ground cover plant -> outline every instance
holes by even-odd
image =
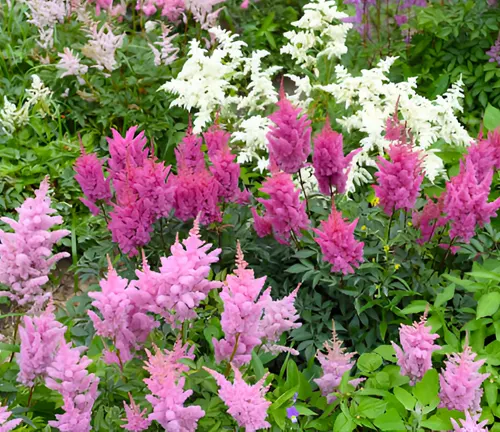
[[[500,112],[498,90],[498,6],[495,1],[311,0],[250,1],[216,0],[27,0],[2,2],[0,18],[0,174],[0,431],[258,431],[499,431],[500,300],[499,227]]]

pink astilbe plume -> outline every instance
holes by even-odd
[[[189,349],[187,344],[183,346],[178,340],[171,351],[163,352],[157,349],[154,356],[147,350],[148,360],[144,368],[150,373],[150,377],[144,380],[152,394],[145,397],[153,405],[153,412],[148,416],[148,420],[158,422],[166,431],[192,432],[196,430],[198,420],[204,416],[205,412],[197,405],[185,407],[184,403],[193,392],[190,390],[184,391],[185,378],[180,375],[190,369],[178,361],[183,358],[194,359],[193,348]]]
[[[214,337],[213,341],[216,361],[228,360],[239,366],[250,362],[253,348],[262,343],[263,332],[260,326],[260,322],[264,309],[266,297],[258,298],[266,280],[266,276],[256,279],[253,270],[248,268],[238,241],[236,263],[237,267],[232,275],[228,275],[220,296],[224,304],[224,310],[221,315],[221,326],[224,333],[224,338],[218,341]]]
[[[148,158],[149,150],[145,147],[147,140],[142,130],[137,136],[134,136],[137,130],[137,126],[133,126],[128,129],[124,138],[114,129],[112,129],[112,138],[106,138],[108,142],[110,156],[108,163],[110,170],[112,176],[126,169],[128,164],[131,168],[143,166],[146,159]]]
[[[326,341],[323,345],[327,352],[326,354],[322,353],[318,350],[317,357],[322,367],[323,375],[319,378],[314,380],[320,388],[322,395],[326,397],[328,403],[332,403],[337,399],[334,393],[340,384],[344,374],[352,369],[354,365],[352,358],[357,354],[354,352],[350,353],[346,353],[342,341],[338,339],[335,329],[335,325],[333,323],[332,337],[332,341]],[[351,385],[356,386],[364,379],[350,380]]]
[[[460,419],[461,426],[454,419],[450,419],[454,429],[454,432],[488,432],[488,428],[485,427],[489,420],[487,419],[479,423],[480,415],[481,414],[471,415],[467,410],[465,419]]]
[[[441,401],[440,407],[462,411],[468,411],[472,413],[480,412],[481,408],[480,404],[483,391],[481,387],[482,383],[490,374],[479,374],[479,369],[485,362],[485,360],[474,361],[476,355],[466,343],[463,353],[450,354],[445,362],[445,369],[441,371],[439,378],[440,384],[440,390],[439,397]]]
[[[488,142],[488,146],[493,149],[493,154],[494,168],[496,169],[500,169],[500,127],[492,131],[488,132],[487,138],[484,140]]]
[[[47,369],[50,366],[56,355],[60,345],[64,342],[64,334],[67,328],[57,321],[54,314],[54,307],[51,301],[43,313],[36,317],[24,316],[23,319],[24,325],[19,325],[20,347],[20,352],[17,356],[17,360],[20,370],[17,380],[25,386],[30,387],[34,385],[34,382],[37,377],[45,377]]]
[[[47,387],[58,392],[62,395],[64,402],[63,408],[67,413],[60,415],[56,415],[56,421],[49,421],[49,425],[62,431],[73,432],[91,432],[91,426],[90,424],[92,408],[94,403],[98,396],[97,388],[99,380],[93,373],[88,373],[87,367],[93,362],[81,353],[87,348],[83,347],[74,348],[71,343],[63,343],[60,348],[51,366],[47,368],[47,377],[45,382]]]
[[[245,382],[240,371],[233,365],[232,366],[234,373],[234,380],[232,384],[221,374],[205,367],[203,368],[214,377],[219,387],[219,396],[228,408],[227,412],[235,419],[239,427],[244,428],[246,432],[254,432],[258,430],[270,428],[272,426],[266,421],[267,411],[271,403],[264,398],[270,386],[263,386],[268,374],[265,374],[257,383],[250,385]]]
[[[62,238],[71,233],[67,230],[61,230],[48,231],[55,226],[63,223],[62,216],[50,216],[57,211],[51,208],[51,199],[47,196],[49,185],[47,176],[35,193],[35,198],[27,198],[20,207],[15,210],[19,216],[18,221],[7,217],[0,218],[0,220],[9,225],[15,232],[10,233],[0,230],[0,282],[11,289],[7,291],[0,291],[0,297],[7,297],[21,306],[34,304],[40,306],[50,294],[43,291],[42,287],[48,280],[49,273],[54,264],[61,259],[70,256],[66,251],[52,255],[52,250],[55,244]]]
[[[380,204],[386,214],[391,215],[398,209],[409,210],[413,208],[420,192],[420,188],[423,178],[421,163],[421,158],[418,152],[413,150],[410,144],[396,143],[390,146],[388,150],[390,161],[380,156],[377,165],[379,171],[374,175],[377,177],[378,185],[373,186],[376,195],[380,200]]]
[[[9,432],[17,427],[22,421],[22,419],[14,419],[8,420],[12,413],[9,411],[7,406],[2,406],[0,403],[0,432]]]
[[[134,401],[131,394],[129,392],[130,404],[123,402],[126,415],[126,419],[124,419],[127,423],[121,426],[123,428],[128,431],[135,432],[140,432],[145,430],[149,428],[151,421],[145,416],[147,409],[141,411],[139,406]]]
[[[401,348],[393,342],[392,345],[396,353],[398,359],[397,363],[401,369],[401,375],[410,377],[410,385],[414,385],[421,380],[427,371],[432,368],[432,353],[441,347],[433,342],[440,336],[431,332],[431,328],[426,325],[427,321],[425,313],[421,318],[420,322],[414,322],[412,326],[406,325],[401,325],[399,334],[400,338]]]
[[[110,178],[105,179],[102,167],[102,163],[94,153],[87,154],[82,144],[81,147],[81,155],[76,161],[74,167],[76,173],[75,178],[79,184],[86,198],[79,199],[89,208],[93,215],[99,214],[99,209],[95,203],[103,201],[109,204],[112,195],[110,187]]]
[[[184,137],[181,142],[175,150],[177,164],[178,170],[188,170],[192,172],[197,172],[205,169],[205,162],[203,153],[201,148],[202,142],[202,138],[194,134],[190,125]]]
[[[352,223],[348,223],[347,219],[343,218],[342,214],[333,207],[329,218],[325,221],[321,221],[321,229],[312,229],[319,236],[314,239],[320,245],[323,256],[323,260],[329,262],[332,266],[332,272],[341,272],[345,275],[349,273],[354,273],[354,268],[359,267],[359,264],[363,262],[363,251],[364,243],[356,240],[354,236],[354,231],[359,219],[355,219]]]
[[[307,229],[310,223],[306,213],[306,203],[301,201],[299,197],[300,193],[295,187],[290,174],[282,172],[274,172],[271,177],[266,179],[263,184],[261,191],[269,195],[268,199],[259,198],[257,201],[263,204],[266,211],[264,215],[260,216],[255,209],[251,209],[254,217],[254,226],[258,235],[262,237],[269,233],[269,227],[271,227],[277,241],[283,244],[289,244],[290,237],[292,231],[297,237],[301,237],[301,230]]]
[[[211,157],[216,154],[228,148],[228,144],[231,136],[231,134],[222,129],[219,124],[215,123],[203,135],[208,151],[208,156]]]
[[[311,149],[310,143],[311,137],[311,122],[305,113],[301,115],[302,109],[294,107],[290,101],[286,98],[282,82],[278,105],[279,109],[268,117],[273,121],[274,125],[270,127],[267,137],[270,157],[282,171],[291,174],[295,173],[304,167]]]
[[[493,146],[491,146],[489,140],[479,139],[477,143],[473,143],[467,148],[466,160],[470,160],[474,166],[477,180],[480,183],[486,178],[493,169],[495,165],[495,150]]]
[[[427,198],[428,201],[420,212],[414,211],[412,217],[413,225],[420,230],[421,238],[416,241],[420,244],[431,241],[436,232],[437,228],[445,226],[447,222],[447,218],[443,215],[445,194],[442,194],[435,203],[431,198]]]
[[[182,16],[186,6],[184,0],[163,0],[162,5],[162,10],[161,15],[166,16],[168,20],[174,23],[178,22]],[[157,2],[159,5],[160,3],[158,0]]]
[[[461,165],[459,174],[451,179],[446,185],[446,195],[444,201],[444,212],[451,224],[449,235],[451,239],[457,238],[466,243],[474,236],[476,225],[483,226],[489,222],[491,217],[495,217],[497,211],[500,206],[500,197],[492,202],[488,202],[488,198],[493,172],[491,169],[480,183],[476,176],[476,168],[474,164],[470,159],[466,159]]]
[[[361,149],[353,151],[344,157],[343,148],[343,135],[332,130],[328,118],[322,130],[314,139],[314,146],[313,161],[314,173],[318,181],[320,192],[327,195],[331,195],[334,191],[338,193],[344,193],[347,180],[347,176],[350,164],[353,158]]]

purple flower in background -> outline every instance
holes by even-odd
[[[295,393],[292,402],[292,406],[287,408],[286,409],[287,417],[290,419],[292,423],[296,423],[298,422],[298,418],[300,414],[295,405],[296,401],[297,401],[298,393]]]
[[[9,410],[8,412],[8,408],[9,407],[0,405],[0,432],[8,432],[14,429],[21,423],[22,419],[16,419],[8,420],[8,419],[12,414]]]
[[[489,50],[485,53],[490,57],[489,62],[495,62],[499,64],[500,66],[500,36],[496,39],[495,44],[491,46],[490,50]]]

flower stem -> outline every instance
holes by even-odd
[[[109,223],[109,219],[105,208],[103,203],[100,203],[100,206],[103,212],[103,216],[105,220],[107,226]]]
[[[394,217],[394,214],[395,210],[393,207],[390,218],[386,235],[386,242],[384,243],[388,244],[389,243],[390,235],[391,228]]]
[[[29,395],[27,403],[27,407],[30,408],[32,400],[32,399],[36,385],[35,383],[30,389]]]
[[[229,374],[231,369],[231,364],[236,354],[239,340],[240,336],[240,333],[237,333],[235,339],[235,344],[230,358],[224,374],[226,378]]]
[[[187,320],[182,322],[182,342],[183,346],[187,341],[188,329],[188,322]]]
[[[18,330],[18,328],[20,324],[21,315],[17,316],[16,318],[14,331],[13,340],[13,344],[17,343],[16,342]],[[14,352],[12,352],[10,357],[9,362],[10,364],[13,360],[14,356]]]
[[[306,193],[304,184],[301,173],[301,170],[298,171],[299,179],[304,196],[306,202],[306,206],[307,212],[309,219],[311,219],[311,215],[310,211],[308,198]]]

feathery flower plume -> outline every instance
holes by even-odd
[[[488,429],[485,427],[488,422],[487,419],[479,423],[480,414],[472,415],[467,411],[465,420],[460,418],[461,427],[454,419],[450,419],[452,424],[454,428],[454,432],[488,432]]]
[[[20,371],[17,380],[25,386],[30,387],[34,385],[34,382],[37,377],[45,377],[48,368],[52,363],[56,355],[60,345],[64,342],[64,334],[67,328],[57,321],[54,314],[54,307],[51,301],[42,314],[35,317],[23,316],[24,325],[19,325],[20,345],[20,352],[17,356]]]
[[[495,148],[491,145],[489,140],[478,139],[478,142],[472,144],[468,147],[466,157],[465,155],[466,160],[470,160],[474,166],[477,180],[480,183],[485,179],[495,166],[496,161],[495,156]]]
[[[7,406],[2,406],[0,403],[0,432],[9,432],[17,427],[22,421],[22,419],[14,419],[8,420],[12,413],[9,411]]]
[[[313,139],[314,143],[313,161],[314,173],[318,181],[320,192],[326,195],[332,195],[333,189],[338,193],[344,193],[346,185],[348,169],[353,157],[360,151],[360,149],[353,151],[344,157],[343,148],[343,139],[342,135],[331,129],[328,117],[321,132]]]
[[[222,129],[218,123],[214,123],[203,135],[208,151],[208,156],[211,157],[216,154],[223,151],[224,149],[228,148],[228,144],[231,137],[231,134]]]
[[[63,223],[62,216],[50,216],[57,211],[51,208],[51,199],[47,196],[49,185],[47,176],[35,193],[35,198],[27,198],[16,211],[19,215],[18,221],[3,216],[0,220],[9,225],[15,231],[10,234],[0,229],[0,283],[9,287],[11,291],[0,291],[0,297],[6,297],[22,306],[29,304],[41,305],[50,294],[44,293],[42,287],[48,280],[48,275],[53,265],[61,259],[70,256],[65,252],[52,255],[52,248],[59,240],[69,234],[69,230],[61,230],[49,231],[52,227]]]
[[[219,396],[228,408],[228,412],[236,421],[240,427],[245,428],[246,432],[254,432],[258,430],[270,428],[272,426],[266,421],[267,411],[271,403],[264,398],[270,386],[263,386],[268,374],[265,374],[258,382],[253,385],[247,384],[243,379],[241,372],[233,365],[232,366],[234,373],[234,383],[229,382],[222,374],[205,367],[203,368],[214,377],[219,387]]]
[[[127,423],[121,426],[123,428],[128,431],[135,432],[141,432],[149,428],[152,421],[145,417],[145,413],[147,412],[147,408],[141,411],[139,406],[134,401],[131,394],[129,392],[130,404],[123,402],[126,415],[126,419],[124,419]]]
[[[149,44],[154,56],[154,62],[156,66],[165,65],[169,65],[178,58],[177,55],[179,49],[174,46],[172,41],[178,35],[176,34],[170,35],[172,28],[161,23],[162,28],[162,32],[158,41],[153,44]],[[158,48],[154,46],[158,46]]]
[[[359,264],[363,262],[363,251],[364,243],[355,240],[354,231],[359,219],[355,219],[352,223],[348,223],[347,219],[343,218],[342,214],[333,207],[331,213],[327,221],[321,221],[321,229],[312,229],[318,236],[315,240],[320,246],[324,256],[323,260],[329,262],[332,266],[332,272],[341,272],[345,275],[349,273],[354,273],[354,268],[359,267]]]
[[[161,15],[166,16],[168,20],[176,24],[181,18],[186,6],[184,0],[163,0],[162,10]]]
[[[105,69],[111,73],[116,67],[116,63],[115,54],[116,50],[122,46],[124,38],[124,34],[118,35],[113,34],[112,29],[108,23],[105,23],[98,31],[98,23],[93,22],[86,31],[90,38],[87,43],[82,49],[82,53],[87,57],[93,60],[97,63],[94,67],[102,71]]]
[[[277,104],[279,109],[268,117],[274,122],[267,135],[270,158],[274,160],[279,168],[283,171],[290,174],[296,173],[304,166],[311,150],[310,146],[311,134],[311,122],[305,113],[301,115],[302,109],[294,107],[286,97],[282,82],[280,93],[280,99]]]
[[[113,137],[111,138],[107,137],[106,139],[108,143],[110,156],[108,163],[112,176],[127,169],[127,163],[131,168],[143,166],[149,155],[149,150],[145,147],[147,140],[142,130],[137,136],[134,136],[137,130],[137,126],[133,126],[128,129],[124,137],[122,137],[116,129],[111,129]]]
[[[78,80],[82,85],[85,81],[80,77],[88,72],[88,66],[81,63],[79,57],[73,53],[72,49],[66,47],[63,49],[63,53],[59,53],[60,60],[56,67],[62,71],[61,78],[73,75],[77,77]]]
[[[421,380],[427,371],[432,368],[432,353],[441,347],[433,342],[440,336],[431,332],[431,328],[426,326],[427,320],[426,313],[421,318],[420,322],[414,322],[412,326],[402,324],[400,328],[400,340],[402,348],[392,342],[398,360],[397,364],[401,367],[401,375],[410,377],[410,385],[415,385],[417,381]]]
[[[301,202],[299,197],[300,193],[295,187],[290,174],[282,172],[274,172],[271,177],[266,179],[263,184],[261,191],[269,195],[269,199],[264,199],[260,198],[256,200],[263,204],[266,210],[263,216],[258,215],[255,209],[252,209],[254,220],[254,226],[258,235],[267,234],[269,225],[277,241],[283,244],[289,244],[290,237],[292,232],[298,237],[301,237],[301,230],[309,227],[309,221],[305,209],[305,202]]]
[[[474,361],[476,355],[466,341],[466,345],[463,352],[451,354],[445,362],[445,368],[441,373],[439,377],[440,385],[440,390],[439,397],[441,401],[440,407],[462,411],[468,411],[472,413],[476,413],[481,411],[480,403],[483,392],[481,386],[483,382],[489,375],[479,373],[480,367],[484,364],[485,360]]]
[[[445,226],[447,222],[447,218],[443,215],[445,194],[442,194],[435,203],[431,198],[427,198],[427,202],[421,212],[413,211],[412,216],[413,225],[420,230],[421,238],[416,241],[420,244],[431,241],[436,232],[437,228]]]
[[[181,142],[175,150],[175,153],[178,170],[188,170],[192,172],[197,172],[205,170],[205,162],[203,153],[201,148],[202,144],[202,138],[197,135],[193,134],[191,124]]]

